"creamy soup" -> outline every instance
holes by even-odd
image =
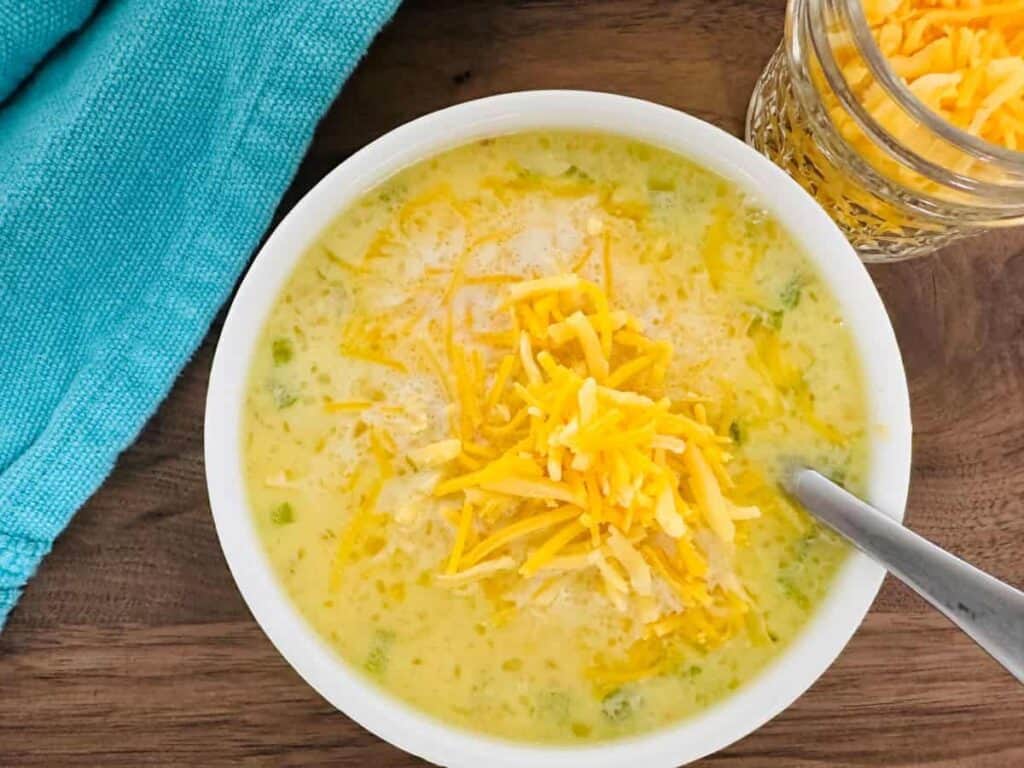
[[[814,523],[778,486],[784,464],[796,458],[820,468],[855,491],[864,485],[868,451],[865,393],[853,343],[835,302],[810,263],[776,222],[732,184],[672,153],[621,137],[537,131],[480,141],[426,160],[395,175],[344,209],[301,258],[269,316],[253,358],[242,434],[248,497],[266,553],[289,596],[322,638],[355,669],[393,695],[451,724],[525,742],[576,743],[620,737],[664,726],[705,708],[748,682],[795,637],[822,600],[847,550]]]

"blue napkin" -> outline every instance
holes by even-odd
[[[204,335],[264,231],[303,154],[317,121],[399,0],[109,0],[90,18],[95,3],[79,0],[0,0],[0,100],[0,182],[0,628],[25,584],[73,514],[95,490],[156,407]],[[83,27],[53,53],[48,49],[84,23]],[[17,82],[37,64],[28,82]]]

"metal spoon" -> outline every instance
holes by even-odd
[[[888,516],[859,499],[814,470],[802,467],[794,469],[786,480],[786,487],[815,517],[882,565],[940,611],[1020,681],[1024,684],[1024,593],[976,568],[909,530]]]

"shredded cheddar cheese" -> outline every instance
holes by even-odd
[[[1018,149],[1024,128],[1024,14],[1017,4],[979,0],[864,0],[863,6],[868,25],[884,57],[915,98],[942,119],[972,135],[1010,149]],[[935,136],[906,111],[873,76],[861,52],[848,35],[832,32],[835,60],[855,99],[871,118],[891,139],[945,171],[997,180],[994,169]],[[877,172],[910,192],[960,201],[956,194],[899,160],[869,134],[828,85],[819,67],[812,66],[812,74],[834,127],[851,148]],[[857,219],[865,210],[878,218],[874,227],[892,232],[911,225],[904,212],[890,202],[852,184],[841,169],[832,169],[814,183],[816,195],[827,203],[838,220],[855,231]],[[804,146],[817,168],[826,168],[816,147]],[[802,144],[807,137],[801,127],[793,131],[793,141]]]
[[[480,340],[485,351],[452,345],[449,349],[454,414],[451,437],[412,452],[413,462],[448,467],[432,493],[461,502],[442,582],[461,585],[514,571],[520,581],[554,578],[525,593],[537,600],[553,601],[560,574],[591,573],[602,594],[621,612],[638,616],[658,638],[674,632],[702,646],[731,636],[748,605],[736,576],[717,573],[714,580],[696,536],[708,532],[728,556],[734,551],[737,521],[758,517],[757,507],[737,504],[729,496],[732,483],[727,471],[729,438],[710,427],[703,402],[674,401],[664,395],[666,369],[673,352],[671,343],[647,336],[640,320],[610,305],[611,271],[607,271],[604,287],[571,273],[515,282],[493,281],[503,291],[495,311],[509,313],[512,329]]]
[[[812,23],[825,25],[832,54],[846,93],[836,93],[817,55],[807,56],[807,74],[828,125],[819,121],[817,105],[805,103],[785,52],[780,50],[765,72],[750,130],[750,142],[786,170],[825,208],[863,255],[888,258],[913,255],[937,248],[957,235],[962,217],[948,206],[985,207],[986,197],[954,180],[954,175],[998,186],[1009,181],[1004,164],[964,149],[963,143],[942,138],[907,109],[906,97],[896,98],[878,79],[876,66],[851,33],[848,20],[831,9],[815,15]],[[862,0],[864,18],[882,57],[913,98],[941,120],[992,145],[1016,151],[1024,150],[1024,6],[1013,0]]]
[[[998,145],[1017,150],[1024,137],[1024,4],[1018,2],[974,0],[864,0],[864,12],[877,43],[896,74],[904,80],[914,95],[945,120],[970,133]],[[871,110],[881,105],[882,97],[876,88],[864,94],[866,106]]]

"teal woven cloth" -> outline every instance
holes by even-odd
[[[100,4],[78,0],[0,0],[0,165],[0,627],[22,589],[74,513],[96,489],[166,393],[232,289],[298,165],[317,122],[399,0],[109,0]]]

